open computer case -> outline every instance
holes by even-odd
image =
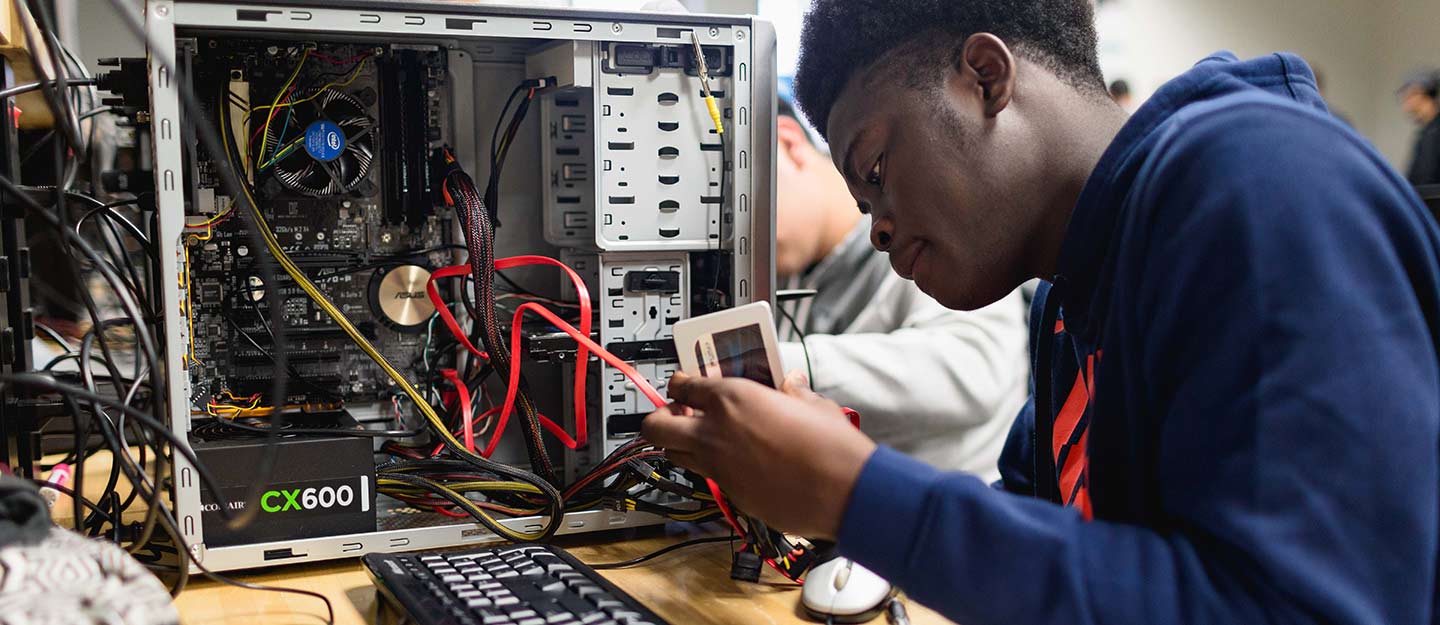
[[[282,410],[297,409],[291,421],[313,427],[408,428],[416,423],[392,382],[289,283],[265,286],[243,220],[229,218],[237,198],[228,196],[217,169],[229,166],[250,183],[279,243],[372,344],[409,377],[436,354],[430,345],[444,330],[423,296],[433,270],[462,261],[460,229],[436,171],[457,165],[485,187],[498,142],[507,154],[495,204],[494,256],[543,255],[562,260],[582,275],[594,303],[594,340],[631,363],[660,390],[677,366],[670,340],[672,325],[683,318],[773,297],[775,65],[773,28],[751,17],[636,13],[437,2],[314,0],[261,2],[149,1],[144,16],[152,49],[149,67],[159,248],[164,280],[166,389],[170,425],[177,436],[190,442],[227,492],[242,493],[254,478],[256,439],[227,429],[226,419],[254,409],[245,402],[272,382],[274,349],[284,349],[294,372]],[[215,504],[184,457],[174,458],[173,493],[176,517],[195,557],[212,571],[498,541],[499,535],[472,521],[419,510],[372,491],[378,440],[355,439],[301,447],[288,440],[263,506],[303,513],[236,535],[213,521]],[[588,365],[589,444],[573,451],[548,443],[560,474],[571,479],[634,437],[651,404],[615,370],[592,358]],[[573,344],[538,320],[512,348],[540,411],[572,429]],[[507,270],[502,301],[570,301],[577,292],[552,268]],[[562,534],[660,523],[654,514],[604,505],[565,515]],[[221,158],[205,152],[177,81],[189,80],[203,115],[233,123],[220,129],[228,148]],[[525,440],[511,428],[492,458],[526,468]],[[267,317],[283,310],[286,342],[269,344]],[[722,142],[703,101],[706,88],[713,92],[726,130]],[[526,99],[530,112],[510,133],[499,126]],[[505,519],[507,528],[534,527],[535,516]],[[701,86],[696,48],[702,49],[710,84]],[[176,76],[155,55],[173,51]],[[470,296],[453,279],[447,287],[457,300]],[[282,96],[294,105],[266,114]]]

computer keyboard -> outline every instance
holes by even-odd
[[[664,621],[602,577],[597,572],[558,547],[546,545],[515,545],[475,550],[408,554],[368,554],[362,559],[381,594],[416,624],[430,625],[667,625]]]

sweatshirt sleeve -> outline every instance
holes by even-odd
[[[995,490],[966,475],[940,473],[882,447],[869,458],[851,495],[838,539],[842,551],[955,621],[969,625],[1284,623],[1430,624],[1436,578],[1440,373],[1424,309],[1434,306],[1434,248],[1406,243],[1433,232],[1398,188],[1399,178],[1332,131],[1298,115],[1253,112],[1193,121],[1138,189],[1137,208],[1154,216],[1130,222],[1125,236],[1148,237],[1145,258],[1123,258],[1117,282],[1134,281],[1133,300],[1112,302],[1111,313],[1129,317],[1119,324],[1139,346],[1107,357],[1132,357],[1132,411],[1155,424],[1156,466],[1129,467],[1136,478],[1153,484],[1144,521],[1107,522],[1098,496],[1107,486],[1098,471],[1091,474],[1099,520],[1086,522],[1073,510]]]
[[[995,461],[1009,422],[1024,399],[1027,370],[1024,308],[1019,291],[986,308],[971,312],[949,311],[919,292],[913,284],[894,278],[891,295],[882,291],[875,298],[877,305],[890,306],[892,331],[807,336],[816,392],[860,412],[864,430],[873,437],[937,465],[963,469],[992,478],[997,477]],[[804,357],[797,343],[781,346],[787,368],[804,368]]]

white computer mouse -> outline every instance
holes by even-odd
[[[883,611],[892,593],[891,585],[876,574],[846,558],[837,558],[815,566],[805,575],[801,599],[803,607],[810,615],[818,620],[839,623],[858,623],[873,619]]]

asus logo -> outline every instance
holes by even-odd
[[[394,299],[420,299],[425,297],[426,293],[423,291],[406,292],[402,291],[395,294]]]

